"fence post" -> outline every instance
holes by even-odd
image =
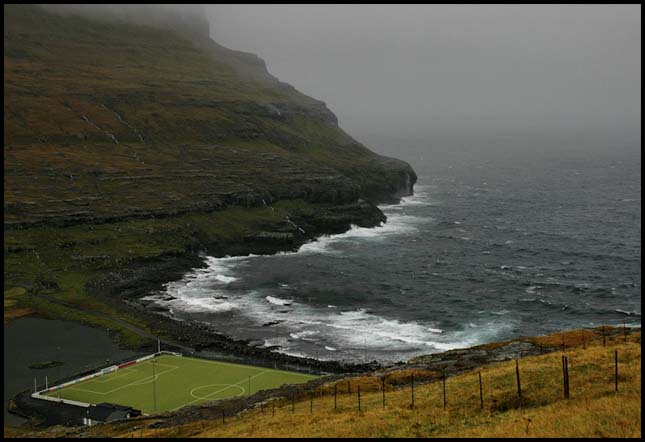
[[[480,401],[480,408],[483,409],[483,393],[482,384],[481,371],[478,372],[479,378],[479,383]]]
[[[522,395],[521,394],[521,386],[520,381],[519,366],[517,358],[516,361],[516,372],[517,384],[518,396],[521,400]]]
[[[615,390],[617,393],[618,389],[618,352],[619,351],[615,350]]]
[[[226,423],[225,422],[225,413],[223,408],[221,412],[222,420],[222,424]]]
[[[295,409],[295,395],[293,392],[291,396],[292,398],[292,414],[294,413]]]
[[[334,410],[336,410],[337,406],[337,384],[334,384]]]
[[[567,398],[566,389],[566,377],[565,362],[564,355],[561,356],[562,364],[563,382],[563,386],[564,396],[565,400]]]
[[[602,330],[603,343],[603,347],[607,346],[606,345],[605,331],[605,327],[603,326],[601,330]]]
[[[624,342],[627,342],[627,337],[626,324],[626,320],[623,320],[623,326],[624,338]]]
[[[310,413],[313,413],[313,393],[310,393]]]
[[[275,402],[272,402],[272,416],[276,415],[275,414]]]
[[[413,410],[415,406],[414,387],[414,375],[412,372],[411,377],[411,406]]]
[[[358,410],[361,411],[361,401],[360,390],[360,386],[359,384],[357,388],[358,402]]]
[[[381,379],[382,387],[382,405],[384,409],[385,407],[385,379],[383,378]]]
[[[566,387],[566,398],[569,399],[570,397],[570,387],[569,380],[568,361],[568,356],[564,356],[565,367]]]
[[[348,394],[351,394],[351,389],[350,382],[348,379],[347,384],[347,390]]]
[[[445,411],[446,407],[446,386],[445,375],[444,373],[442,378],[443,390],[443,408]]]

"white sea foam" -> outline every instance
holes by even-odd
[[[288,306],[292,305],[293,301],[292,299],[284,299],[272,296],[266,296],[265,299],[270,303],[276,305],[284,306]]]
[[[217,280],[223,282],[227,284],[234,281],[238,280],[238,278],[230,276],[222,275],[216,275],[215,278]]]
[[[641,314],[640,312],[632,311],[628,311],[620,309],[615,309],[616,312],[622,313],[630,316],[632,315],[637,316],[641,316]]]
[[[334,254],[340,254],[342,252],[331,247],[334,243],[341,242],[368,240],[374,240],[381,241],[392,235],[398,235],[414,233],[418,230],[418,225],[431,221],[431,217],[421,217],[409,215],[397,214],[389,214],[386,223],[383,223],[379,226],[369,228],[352,225],[350,229],[343,233],[332,235],[324,235],[313,241],[303,244],[297,252],[289,252],[281,253],[278,255],[307,254],[317,253]]]
[[[275,296],[275,292],[243,291],[230,289],[229,284],[242,278],[236,272],[236,267],[252,261],[257,255],[219,258],[206,257],[206,268],[192,270],[180,281],[168,283],[164,295],[152,297],[155,302],[172,308],[176,311],[218,313],[234,310],[238,314],[259,325],[275,320],[281,320],[279,327],[272,328],[271,332],[283,335],[265,338],[265,346],[279,346],[282,353],[293,354],[304,345],[312,346],[301,341],[315,342],[329,351],[338,351],[341,357],[352,353],[356,355],[366,350],[428,353],[473,345],[491,337],[511,323],[508,319],[492,324],[472,323],[467,332],[445,332],[433,323],[393,319],[361,309],[341,311],[333,305],[314,306]],[[416,232],[421,224],[429,222],[432,218],[413,216],[405,213],[402,207],[420,205],[431,205],[425,192],[420,190],[413,196],[403,198],[399,206],[380,206],[388,218],[387,222],[374,228],[351,227],[349,231],[336,235],[325,236],[301,246],[297,252],[278,253],[278,257],[286,255],[319,253],[334,254],[343,252],[332,247],[335,242],[381,241],[391,235],[403,235]],[[290,306],[286,314],[284,306]],[[288,284],[279,284],[284,288]]]

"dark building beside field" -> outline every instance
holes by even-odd
[[[91,405],[87,410],[87,414],[83,424],[90,425],[101,422],[108,422],[125,419],[141,415],[141,411],[129,407],[116,404],[106,403],[102,403],[95,405]]]

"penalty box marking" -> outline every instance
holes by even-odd
[[[241,364],[229,363],[225,362],[202,359],[198,358],[186,357],[185,359],[192,361],[200,362],[210,364],[221,365],[225,365],[237,367],[242,367],[250,369],[254,369],[257,370],[262,368],[258,366],[253,366]],[[315,377],[315,375],[289,371],[287,370],[270,369],[267,371],[273,371],[279,373],[287,373],[290,375],[305,377]]]
[[[109,378],[105,380],[91,379],[86,382],[88,383],[107,384],[117,379],[134,374],[141,374],[139,369],[145,364],[150,364],[146,361],[141,363],[123,368],[124,369],[118,370],[124,373],[114,376],[110,376],[116,373],[109,373],[99,376],[102,377],[106,377]],[[174,367],[176,366],[160,363],[156,363],[156,365],[167,367]]]
[[[92,382],[100,384],[104,384],[109,383],[115,380],[138,372],[138,370],[133,368],[131,370],[127,370],[127,369],[128,368],[121,370],[125,372],[117,376],[111,376],[107,378],[109,379],[103,380],[98,380],[92,379],[91,382]],[[102,375],[101,377],[105,376],[106,375]]]
[[[149,382],[153,382],[153,376],[148,376],[148,377],[137,380],[120,387],[111,390],[106,392],[100,392],[81,388],[77,387],[68,387],[71,389],[97,394],[106,395],[110,394],[114,392],[133,385],[142,385]],[[169,367],[173,367],[168,370],[155,374],[154,379],[155,381],[160,375],[165,374],[180,368],[179,366],[172,366],[164,364],[164,366]]]

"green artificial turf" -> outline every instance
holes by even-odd
[[[195,405],[218,399],[251,394],[261,390],[278,387],[284,384],[304,383],[318,376],[266,368],[170,355],[161,355],[143,362],[126,367],[111,373],[84,381],[47,394],[49,396],[95,404],[105,402],[129,406],[147,413],[170,411],[189,405]],[[155,374],[153,383],[153,369]]]

